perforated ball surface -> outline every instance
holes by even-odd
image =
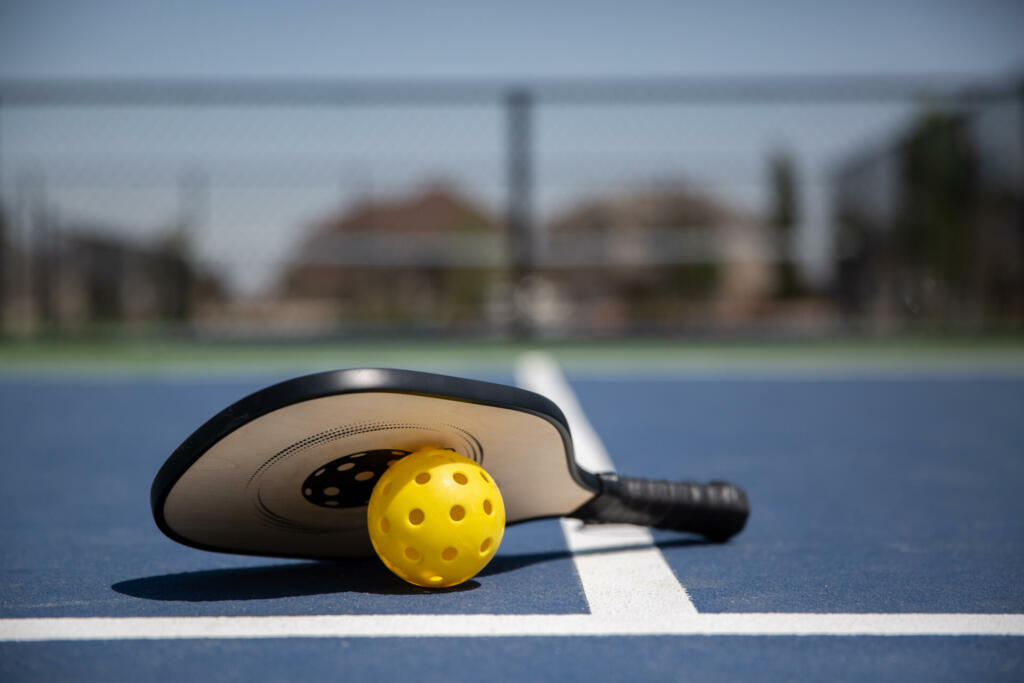
[[[505,511],[500,491],[488,473],[475,462],[453,451],[438,449],[422,449],[398,460],[382,475],[371,493],[367,517],[368,529],[374,549],[385,565],[400,578],[419,586],[440,588],[454,586],[467,581],[484,568],[494,555],[502,539],[505,525]]]

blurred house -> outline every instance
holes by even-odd
[[[59,233],[49,224],[37,231],[37,241],[16,259],[19,272],[9,293],[14,326],[29,329],[87,329],[94,325],[125,324],[189,323],[196,307],[209,307],[224,301],[225,291],[219,279],[190,260],[182,243],[172,238],[157,244],[139,244],[114,235],[97,226],[61,226]]]
[[[318,224],[286,268],[279,287],[283,308],[316,310],[348,329],[377,329],[410,326],[423,330],[434,329],[480,331],[489,327],[488,305],[504,262],[502,232],[498,223],[472,200],[448,188],[434,187],[409,197],[366,202]]]
[[[1024,114],[1012,103],[981,105],[967,113],[933,112],[922,117],[889,144],[867,151],[841,165],[835,180],[835,211],[839,224],[837,250],[837,296],[846,315],[879,323],[913,319],[967,327],[1021,323],[1024,318],[1024,141],[1018,117]]]
[[[718,327],[748,323],[773,294],[775,253],[759,222],[701,193],[677,184],[658,189],[592,200],[575,207],[548,227],[546,244],[540,259],[542,277],[549,283],[548,308],[559,313],[547,317],[554,323],[602,333],[669,330],[682,326],[704,325]]]

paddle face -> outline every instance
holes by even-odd
[[[172,539],[202,549],[236,553],[314,558],[372,555],[366,524],[366,506],[375,483],[390,463],[423,446],[447,447],[477,461],[493,476],[503,495],[508,523],[566,515],[592,499],[600,487],[594,476],[576,466],[566,420],[555,404],[537,394],[512,387],[419,372],[379,369],[331,371],[291,380],[250,395],[221,412],[193,433],[164,464],[152,485],[151,500],[157,525]]]

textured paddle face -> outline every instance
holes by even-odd
[[[424,446],[451,449],[482,465],[494,478],[504,498],[508,523],[568,514],[590,500],[598,489],[593,476],[575,466],[565,418],[554,404],[533,393],[509,387],[424,373],[377,369],[335,371],[292,380],[248,396],[211,419],[178,448],[158,474],[152,489],[153,514],[160,528],[172,538],[189,545],[224,552],[316,558],[368,555],[373,553],[366,527],[366,507],[375,483],[392,462]]]

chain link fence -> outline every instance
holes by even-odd
[[[155,333],[220,338],[316,338],[395,334],[567,338],[694,333],[832,333],[852,329],[1019,329],[1024,319],[1024,88],[1014,81],[964,82],[947,78],[825,78],[535,83],[131,82],[0,82],[0,307],[4,334]]]

